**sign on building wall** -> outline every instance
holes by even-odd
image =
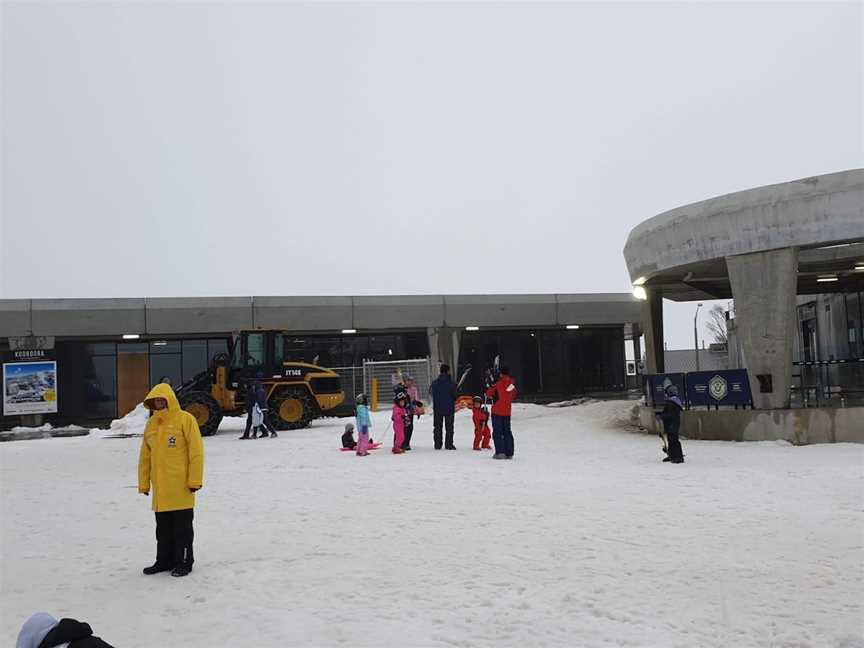
[[[37,361],[35,362],[15,362],[3,364],[3,412],[6,416],[57,413],[57,361]]]
[[[687,374],[688,400],[691,406],[703,405],[708,406],[744,406],[752,404],[752,396],[747,371],[743,369],[731,370],[694,372]]]
[[[668,374],[653,374],[646,377],[646,392],[648,396],[650,405],[654,407],[665,405],[666,399],[665,388],[671,384],[677,387],[679,398],[684,399],[686,394],[685,385],[685,373],[670,373]]]

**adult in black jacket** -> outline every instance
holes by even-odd
[[[244,433],[239,439],[249,439],[252,426],[252,418],[254,406],[256,399],[256,391],[254,383],[251,381],[247,383],[245,391],[245,407],[247,414],[245,429]]]
[[[663,411],[656,415],[662,420],[667,440],[667,449],[668,457],[663,461],[669,461],[673,463],[684,463],[683,451],[680,443],[679,434],[681,414],[683,410],[683,404],[678,395],[677,387],[671,385],[666,388],[666,399]]]
[[[444,448],[452,450],[456,449],[453,443],[454,428],[455,403],[457,395],[457,387],[450,375],[450,367],[442,363],[439,376],[435,379],[430,387],[433,403],[433,428],[434,446],[436,450],[440,450],[442,446],[442,423],[446,430],[446,437],[444,441]]]
[[[70,618],[64,618],[59,621],[47,613],[38,613],[31,616],[21,629],[16,642],[16,648],[52,648],[58,646],[68,646],[68,648],[114,648],[100,638],[94,636],[90,625]]]

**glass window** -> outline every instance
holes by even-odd
[[[116,398],[116,359],[113,355],[89,356],[85,374],[85,410],[88,415],[94,418],[113,418],[116,414],[117,409]]]
[[[402,347],[401,352],[405,355],[399,356],[408,359],[424,358],[429,356],[428,334],[424,333],[407,333],[402,335]]]
[[[122,354],[143,353],[148,353],[149,349],[149,343],[143,342],[141,343],[122,343],[117,345],[117,352]]]
[[[228,354],[228,342],[224,339],[211,339],[207,341],[208,349],[208,358],[211,362],[216,355],[221,354]]]
[[[243,344],[241,338],[237,338],[233,340],[232,353],[231,367],[235,369],[241,369],[244,365]]]
[[[158,341],[150,343],[150,354],[160,354],[181,353],[182,350],[180,341]]]
[[[285,340],[283,335],[278,335],[278,334],[274,336],[274,364],[278,365],[282,363],[284,358],[285,348]]]
[[[151,381],[156,382],[164,382],[166,377],[175,389],[182,384],[182,355],[178,353],[173,354],[151,354],[150,359],[150,371]]]
[[[246,358],[246,366],[262,366],[265,362],[265,335],[261,332],[247,335]]]
[[[394,352],[395,343],[393,335],[380,335],[378,336],[370,336],[368,339],[368,354],[367,359],[377,361],[382,361],[393,360],[391,353]]]
[[[208,365],[207,350],[207,340],[183,340],[182,345],[182,382],[186,382],[207,369]]]
[[[95,343],[87,345],[87,353],[92,356],[101,355],[112,355],[116,354],[116,343]]]

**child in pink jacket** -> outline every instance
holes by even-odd
[[[408,397],[404,391],[399,391],[394,398],[394,404],[392,412],[392,421],[394,432],[394,439],[392,452],[395,454],[400,454],[404,453],[403,447],[404,441],[405,421],[407,416],[410,416],[406,409]]]

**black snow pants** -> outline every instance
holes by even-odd
[[[414,419],[412,415],[411,418],[405,423],[404,430],[404,440],[402,446],[402,450],[410,448],[411,437],[412,437],[414,426]]]
[[[434,445],[435,449],[441,449],[442,445],[442,423],[446,430],[446,436],[444,442],[444,447],[449,448],[453,447],[454,433],[454,411],[448,414],[440,413],[434,410],[433,415],[433,429]]]
[[[191,569],[194,560],[193,551],[194,532],[193,527],[193,508],[155,513],[156,521],[157,555],[156,563],[174,568],[182,565]]]
[[[679,437],[679,425],[677,422],[667,426],[666,431],[668,456],[672,461],[683,460],[683,451]]]

